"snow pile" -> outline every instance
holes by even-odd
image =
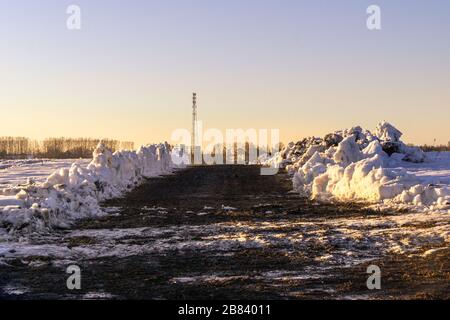
[[[422,164],[428,164],[432,172],[434,165],[443,165],[435,159],[427,159],[426,154],[419,148],[405,145],[400,139],[403,133],[387,122],[382,122],[376,127],[375,135],[359,126],[329,134],[322,139],[313,137],[304,139],[295,144],[291,143],[283,150],[267,161],[262,163],[266,165],[279,165],[293,175],[293,183],[296,190],[319,200],[360,201],[404,208],[423,210],[435,210],[448,212],[450,208],[450,183],[448,177],[437,176],[433,179],[426,179],[409,172],[407,168]],[[443,161],[447,161],[444,166],[450,167],[450,159],[446,157]]]
[[[132,189],[145,178],[170,173],[174,167],[171,159],[170,148],[168,144],[151,145],[142,147],[137,151],[118,151],[113,153],[100,143],[93,153],[93,159],[86,168],[79,163],[73,163],[71,167],[59,169],[52,174],[42,183],[32,183],[25,186],[19,186],[0,189],[0,228],[5,228],[11,232],[21,230],[25,232],[44,231],[53,228],[67,228],[74,219],[99,216],[105,214],[101,209],[99,203],[103,200],[120,196],[125,192]]]

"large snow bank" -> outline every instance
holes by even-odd
[[[447,176],[429,174],[420,176],[414,173],[414,166],[420,167],[431,172],[438,167],[445,166],[450,169],[450,157],[444,156],[437,159],[436,155],[429,157],[419,148],[405,145],[400,139],[403,133],[387,122],[383,122],[378,125],[374,134],[358,126],[350,129],[338,131],[322,138],[307,138],[295,143],[291,143],[283,150],[270,159],[261,162],[267,165],[278,165],[293,174],[293,180],[294,188],[300,192],[308,195],[315,199],[345,201],[359,201],[420,210],[434,210],[450,212],[450,182]]]
[[[100,143],[93,153],[93,159],[86,168],[79,163],[73,163],[70,168],[63,168],[56,171],[52,174],[42,183],[31,183],[27,185],[0,189],[0,228],[5,228],[12,233],[20,230],[24,232],[44,231],[54,228],[67,228],[74,219],[104,215],[99,204],[103,200],[119,196],[138,185],[144,178],[169,173],[174,169],[168,143],[142,147],[137,151],[118,151],[113,153]]]

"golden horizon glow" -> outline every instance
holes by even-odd
[[[0,136],[22,136],[40,140],[49,137],[90,137],[133,141],[137,145],[170,140],[171,133],[178,128],[190,129],[192,91],[198,92],[199,119],[204,122],[205,128],[232,129],[280,129],[280,138],[285,143],[309,136],[323,136],[327,133],[357,125],[373,131],[379,121],[386,120],[403,132],[405,142],[423,145],[446,144],[450,141],[450,45],[447,39],[450,22],[437,4],[416,3],[414,8],[406,13],[402,3],[379,0],[386,20],[381,31],[372,33],[365,28],[365,4],[331,2],[325,11],[319,4],[286,0],[282,5],[275,1],[255,4],[232,1],[226,3],[206,2],[196,3],[138,2],[132,6],[116,3],[105,11],[103,6],[89,1],[79,0],[84,19],[82,30],[74,32],[65,29],[65,8],[50,1],[35,3],[12,2],[7,11],[0,14],[0,79]]]

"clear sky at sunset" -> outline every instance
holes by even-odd
[[[143,143],[168,140],[173,130],[179,128],[190,128],[192,91],[198,92],[199,117],[209,128],[279,128],[283,142],[311,135],[318,135],[357,124],[372,130],[380,120],[390,121],[404,132],[406,142],[432,144],[435,137],[438,143],[447,144],[450,138],[450,0],[415,1],[315,0],[129,0],[69,0],[0,0],[0,136],[25,136],[40,139],[50,136],[83,136],[115,138]],[[366,27],[366,8],[371,4],[380,5],[382,15],[382,31],[369,31]],[[66,7],[72,3],[81,7],[82,30],[70,32],[66,27]]]

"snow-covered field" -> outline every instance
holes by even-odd
[[[417,163],[405,162],[401,163],[401,167],[392,166],[391,169],[399,172],[406,168],[407,173],[414,175],[418,181],[422,184],[431,184],[440,185],[438,184],[449,185],[450,183],[450,152],[427,152],[426,155],[427,160],[422,163]]]
[[[307,195],[316,200],[329,201],[359,201],[371,204],[381,209],[386,208],[404,209],[423,212],[437,211],[443,213],[450,213],[450,152],[435,153],[425,153],[419,148],[406,145],[400,140],[402,133],[390,124],[382,121],[377,127],[374,134],[357,126],[350,129],[341,130],[329,134],[323,138],[310,137],[295,143],[291,143],[283,150],[270,158],[261,158],[262,164],[285,168],[293,177],[293,187],[299,192]]]
[[[58,170],[64,168],[69,169],[73,163],[77,163],[81,166],[87,166],[92,159],[65,159],[61,160],[49,159],[28,159],[26,160],[0,160],[0,188],[12,187],[14,186],[27,184],[30,180],[39,183],[44,182],[49,175]]]

